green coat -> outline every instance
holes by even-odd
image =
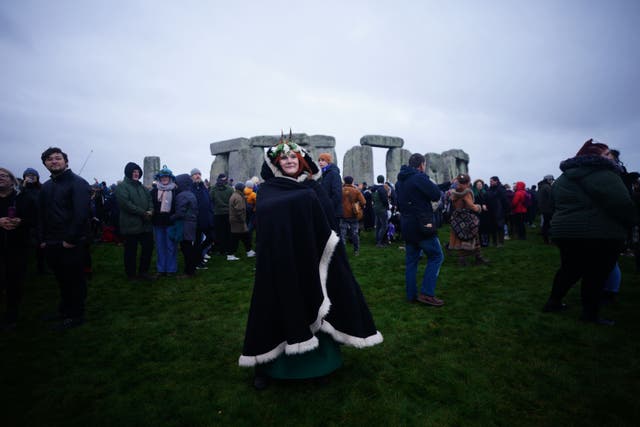
[[[144,233],[152,231],[151,217],[144,216],[146,211],[153,211],[153,205],[150,193],[139,181],[135,181],[125,176],[123,181],[116,187],[116,197],[118,202],[120,213],[120,231],[123,235]]]
[[[226,185],[216,185],[210,188],[210,197],[214,204],[214,215],[229,215],[229,202],[230,198],[234,191],[230,186]]]
[[[552,200],[555,208],[551,223],[551,234],[553,238],[592,239],[614,239],[621,240],[625,239],[628,229],[634,224],[636,217],[632,200],[620,176],[616,165],[611,161],[603,157],[595,156],[579,156],[561,162],[560,169],[564,172],[552,186]]]

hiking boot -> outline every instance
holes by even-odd
[[[416,300],[424,304],[432,306],[439,307],[444,305],[444,301],[435,297],[436,296],[431,296],[423,294],[419,294]]]

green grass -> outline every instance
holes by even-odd
[[[162,279],[152,283],[130,283],[124,280],[121,248],[107,244],[93,247],[94,277],[90,282],[86,325],[63,333],[51,332],[38,316],[55,308],[58,298],[57,285],[51,276],[28,275],[21,322],[17,330],[0,335],[2,426],[150,426],[281,425],[558,426],[636,425],[640,417],[640,345],[639,276],[634,273],[633,258],[620,258],[623,280],[619,302],[603,311],[618,322],[613,328],[578,322],[580,307],[578,286],[566,298],[571,308],[563,314],[541,314],[559,259],[556,247],[542,245],[537,230],[531,230],[528,241],[508,241],[504,249],[487,249],[484,253],[492,262],[490,266],[460,268],[452,257],[445,258],[436,293],[447,302],[439,309],[404,302],[404,254],[397,243],[387,249],[374,248],[372,233],[364,233],[360,257],[350,260],[385,342],[366,350],[343,348],[344,366],[332,375],[329,384],[318,385],[311,381],[274,383],[264,392],[255,392],[251,386],[253,370],[237,367],[253,283],[253,259],[230,262],[215,256],[195,280]],[[442,229],[440,238],[445,243],[448,230]]]

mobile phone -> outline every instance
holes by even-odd
[[[9,206],[7,209],[7,216],[10,218],[15,218],[16,216],[16,207],[14,206]]]

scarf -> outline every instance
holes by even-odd
[[[176,189],[176,184],[173,182],[171,182],[165,185],[157,182],[158,196],[158,202],[160,202],[160,213],[167,213],[171,212],[172,201],[173,195],[172,190]]]

